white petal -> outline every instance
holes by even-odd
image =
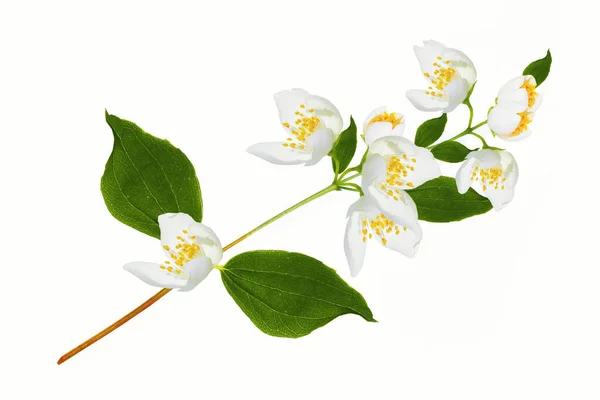
[[[139,278],[139,279],[152,286],[167,288],[180,288],[185,286],[188,280],[171,273],[170,273],[165,269],[161,269],[159,264],[146,262],[134,262],[124,265],[124,269]]]
[[[499,99],[502,96],[518,90],[522,87],[525,80],[525,76],[518,76],[514,78],[505,83],[499,91],[498,95]]]
[[[213,269],[214,264],[212,262],[208,257],[197,257],[188,262],[185,266],[185,270],[188,275],[189,273],[189,278],[185,286],[181,287],[179,291],[185,292],[189,291],[193,289],[203,280],[204,280]]]
[[[496,211],[498,211],[505,207],[514,197],[514,189],[506,187],[504,190],[491,188],[488,187],[486,191],[484,192],[486,196],[490,201]]]
[[[213,265],[217,265],[221,261],[223,253],[221,243],[214,231],[206,225],[199,223],[192,223],[188,228],[188,230],[192,236],[196,236],[193,240],[202,248],[202,253],[212,261]]]
[[[343,121],[340,113],[336,107],[328,100],[319,96],[312,95],[306,99],[306,107],[309,109],[314,109],[314,113],[326,127],[331,129],[336,137],[342,131],[343,125]]]
[[[397,136],[387,136],[374,141],[369,148],[369,153],[374,154],[378,154],[385,157],[393,155],[400,156],[404,154],[408,156],[413,156],[417,154],[419,150],[411,141],[405,138]]]
[[[441,170],[439,164],[435,159],[429,150],[416,146],[410,141],[402,137],[394,136],[388,136],[379,139],[372,143],[368,151],[373,154],[378,154],[384,157],[393,156],[400,158],[401,162],[413,168],[414,171],[409,169],[406,176],[401,180],[407,183],[410,183],[409,187],[416,187],[424,183],[441,175]]]
[[[361,218],[362,212],[355,212],[350,215],[347,223],[344,241],[344,247],[345,253],[350,269],[351,274],[353,277],[357,276],[361,269],[363,264],[366,251],[366,242],[363,241],[362,226],[362,222],[363,218]]]
[[[373,118],[382,113],[387,111],[387,107],[383,106],[382,106],[375,109],[370,113],[368,115],[365,119],[363,123],[363,132],[366,132],[367,127]]]
[[[433,63],[438,61],[437,57],[441,55],[447,48],[441,43],[430,40],[431,41],[424,41],[424,47],[414,46],[414,51],[417,58],[419,62],[422,72],[425,74],[433,75],[434,68]]]
[[[192,217],[184,213],[167,213],[159,216],[158,219],[161,237],[161,244],[169,260],[170,258],[170,252],[165,249],[166,246],[171,249],[175,249],[175,247],[179,242],[176,236],[184,236],[183,231],[188,229],[191,224],[196,223]]]
[[[488,113],[488,126],[491,131],[500,136],[508,136],[516,130],[522,118],[515,112],[501,105],[497,105]]]
[[[445,89],[444,92],[449,98],[448,107],[443,111],[447,112],[451,112],[464,101],[467,95],[469,89],[469,85],[466,79],[456,79],[450,82]]]
[[[524,79],[523,75],[512,79],[503,86],[498,93],[497,102],[500,105],[506,105],[510,104],[512,109],[516,112],[521,112],[527,109],[528,105],[528,95],[526,90],[520,87],[523,85]]]
[[[283,146],[284,143],[280,142],[263,142],[265,143],[260,143],[250,146],[247,150],[248,152],[274,164],[283,165],[290,165],[303,164],[312,159],[312,153],[306,149],[293,148],[289,146]]]
[[[456,179],[458,193],[462,194],[466,193],[471,185],[472,181],[471,180],[473,169],[476,163],[476,158],[472,157],[466,160],[461,166],[457,172]]]
[[[332,129],[326,128],[327,129],[322,129],[315,132],[307,139],[307,145],[312,148],[312,159],[305,164],[307,166],[315,165],[317,163],[330,152],[333,146],[335,139],[335,135]]]
[[[412,103],[414,107],[421,111],[439,111],[447,109],[449,105],[449,98],[434,98],[433,96],[426,94],[424,90],[409,90],[406,94],[408,100]]]
[[[380,180],[385,179],[387,171],[385,160],[381,156],[377,154],[370,154],[367,158],[364,164],[363,163],[361,185],[363,192],[367,193],[368,188],[375,182]]]
[[[405,191],[400,191],[396,193],[397,201],[390,197],[378,187],[373,184],[368,190],[368,194],[376,203],[378,208],[386,214],[389,219],[401,225],[413,230],[418,230],[418,214],[416,205],[410,196]],[[369,213],[369,218],[374,218],[375,216]]]
[[[350,206],[347,213],[347,217],[350,217],[353,213],[360,212],[376,213],[377,214],[381,212],[376,203],[370,196],[366,195],[360,197],[357,201]]]
[[[379,235],[374,235],[381,244],[385,247],[398,252],[410,258],[414,257],[419,247],[422,237],[422,230],[418,224],[416,230],[409,229],[405,230],[400,227],[400,233],[396,235],[395,230],[389,233],[386,232],[382,232],[383,238],[387,239],[384,245],[382,239]]]
[[[479,165],[481,169],[486,169],[498,166],[500,164],[501,158],[499,153],[500,152],[488,149],[478,150],[480,151],[471,152],[467,157],[467,159],[471,158],[475,158],[480,162]]]
[[[528,110],[532,112],[533,112],[537,111],[542,103],[543,98],[543,94],[542,93],[538,93],[538,95],[533,106]]]
[[[388,122],[376,122],[368,125],[365,131],[365,143],[369,146],[376,140],[382,137],[389,136],[393,134],[392,124]],[[403,126],[405,124],[401,124],[397,127]]]
[[[468,83],[468,89],[472,86],[476,80],[477,76],[477,73],[472,61],[467,55],[460,51],[452,48],[447,48],[440,56],[445,60],[450,61],[450,66],[454,68],[457,71],[461,78],[465,79]]]
[[[416,187],[428,181],[439,177],[441,173],[440,165],[429,150],[415,146],[417,150],[414,154],[412,158],[416,159],[416,163],[411,164],[415,171],[409,171],[406,180],[410,181]]]
[[[509,142],[513,142],[520,141],[528,137],[532,134],[531,130],[528,129],[515,136],[506,136],[498,135],[498,137],[505,141]]]
[[[295,113],[299,108],[300,104],[305,104],[307,98],[311,96],[308,92],[302,89],[291,89],[282,91],[275,94],[274,99],[278,110],[281,123],[292,123],[297,117]]]
[[[519,171],[517,162],[512,154],[506,151],[499,152],[501,159],[501,163],[503,167],[503,176],[506,178],[505,185],[507,187],[513,188],[516,184],[518,180],[519,175]]]

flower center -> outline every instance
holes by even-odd
[[[503,175],[503,170],[497,167],[485,169],[480,169],[479,166],[475,166],[471,177],[471,181],[480,181],[484,191],[489,189],[502,190],[506,189],[504,183],[507,179]]]
[[[536,84],[534,83],[532,78],[525,78],[522,86],[520,87],[527,91],[528,99],[528,107],[531,108],[535,103],[538,96],[538,94],[535,89],[536,89]]]
[[[409,188],[413,188],[414,184],[406,179],[410,173],[414,171],[415,167],[410,164],[416,164],[417,160],[416,158],[409,158],[405,153],[401,156],[393,155],[386,160],[387,168],[386,176],[385,180],[381,182],[381,190],[398,202],[400,191],[398,187],[406,186]]]
[[[195,242],[196,236],[191,236],[187,230],[183,230],[181,235],[177,236],[177,243],[174,249],[167,245],[162,246],[169,254],[172,260],[166,260],[160,268],[179,275],[182,273],[183,266],[197,256],[202,255],[202,251],[199,245]]]
[[[377,122],[388,122],[392,124],[392,129],[401,124],[402,122],[402,117],[398,116],[396,112],[389,113],[386,111],[382,112],[384,113],[379,114],[370,120],[369,124],[371,124]]]
[[[367,239],[371,239],[374,233],[381,238],[382,245],[387,245],[386,235],[390,235],[392,234],[399,235],[401,231],[407,231],[407,228],[397,224],[389,219],[384,214],[380,214],[374,218],[376,219],[364,219],[362,222],[362,239],[365,243]]]
[[[517,136],[521,134],[525,131],[527,130],[528,126],[532,121],[533,120],[529,117],[533,114],[532,112],[524,111],[525,112],[517,113],[521,118],[521,119],[516,129],[509,136],[513,137]]]
[[[433,97],[442,97],[444,91],[447,86],[457,75],[457,71],[453,67],[449,66],[450,62],[449,60],[444,60],[441,56],[437,56],[437,61],[432,64],[434,68],[433,72],[433,76],[427,72],[423,75],[428,79],[429,79],[432,85],[428,87],[429,91],[424,92]]]
[[[322,126],[321,120],[315,114],[315,109],[306,109],[306,105],[300,104],[298,110],[294,112],[297,118],[293,123],[285,122],[282,124],[285,128],[289,129],[294,138],[287,138],[288,142],[293,142],[295,140],[300,143],[284,143],[282,146],[301,149],[305,148],[306,141],[316,130],[321,128]]]

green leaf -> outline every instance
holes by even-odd
[[[418,127],[414,143],[420,147],[425,147],[429,146],[434,143],[440,138],[444,131],[447,121],[447,114],[443,113],[440,117],[428,120],[424,122]]]
[[[295,338],[302,337],[323,326],[339,316],[346,314],[356,314],[371,322],[375,322],[371,311],[362,295],[352,288],[333,270],[318,260],[303,254],[283,251],[263,250],[243,253],[232,258],[221,270],[222,280],[228,292],[240,308],[261,331],[272,336]]]
[[[200,187],[193,166],[185,154],[166,140],[157,138],[145,132],[133,123],[119,118],[106,112],[106,120],[112,130],[114,138],[113,150],[107,162],[101,181],[101,190],[108,210],[119,221],[139,231],[159,239],[160,232],[157,220],[159,215],[171,212],[180,212],[187,213],[199,223],[202,219],[202,203]]]
[[[418,210],[419,219],[431,222],[450,222],[459,221],[466,218],[485,213],[491,210],[492,206],[488,199],[480,195],[471,188],[466,193],[462,195],[458,192],[455,179],[450,177],[442,176],[429,181],[413,189],[407,191],[415,202]]]
[[[539,86],[545,81],[549,74],[552,62],[552,57],[549,49],[547,53],[544,58],[537,60],[528,65],[523,72],[523,75],[531,75],[535,78],[537,86]]]
[[[470,152],[475,151],[470,149],[458,142],[454,141],[445,141],[431,148],[431,151],[435,158],[441,161],[452,163],[456,163],[464,161],[466,157]]]
[[[351,116],[349,127],[341,133],[335,143],[331,153],[332,157],[332,163],[334,171],[336,171],[336,162],[337,164],[337,173],[342,173],[349,165],[355,153],[357,145],[357,127],[352,117]]]

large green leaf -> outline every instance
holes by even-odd
[[[113,150],[107,162],[101,181],[101,190],[108,209],[117,220],[139,231],[159,239],[160,232],[157,220],[159,215],[172,212],[183,212],[188,214],[198,222],[202,221],[202,201],[199,183],[193,166],[183,152],[165,140],[157,138],[145,132],[135,124],[106,113],[106,120],[112,130],[114,138]]]
[[[547,53],[544,58],[537,60],[528,65],[523,72],[523,75],[531,75],[535,78],[537,86],[539,86],[545,81],[549,74],[552,62],[552,57],[549,49]]]
[[[342,173],[349,165],[355,153],[357,145],[357,127],[352,117],[351,116],[349,127],[341,133],[335,143],[331,153],[333,168],[335,172],[337,163],[337,172]]]
[[[431,222],[450,222],[459,221],[466,218],[485,213],[491,210],[492,206],[489,200],[485,197],[480,195],[471,188],[463,195],[458,192],[455,179],[450,177],[442,176],[429,181],[413,189],[407,191],[415,202],[418,210],[419,219]]]
[[[466,157],[469,153],[473,151],[468,148],[460,143],[455,141],[444,141],[435,146],[430,149],[435,158],[442,161],[450,163],[456,163],[464,161]]]
[[[318,260],[303,254],[283,251],[251,251],[235,256],[221,270],[222,280],[228,292],[241,309],[260,330],[272,336],[295,338],[304,336],[344,314],[356,314],[373,323],[373,315],[362,295],[352,288],[338,276],[336,272]]]
[[[416,146],[422,147],[426,147],[436,142],[440,138],[444,131],[447,121],[447,114],[443,113],[440,117],[431,119],[424,122],[417,128],[417,130],[414,142]]]

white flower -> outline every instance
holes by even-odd
[[[279,112],[279,116],[282,124],[289,136],[285,142],[269,142],[256,144],[248,148],[248,152],[275,164],[283,165],[304,164],[308,166],[316,164],[330,152],[337,136],[342,130],[343,122],[339,112],[335,106],[328,100],[311,94],[302,89],[293,89],[289,91],[281,91],[274,96]]]
[[[520,76],[510,80],[500,90],[497,99],[497,103],[488,114],[488,125],[491,131],[502,139],[510,141],[522,140],[531,134],[529,126],[533,119],[534,112],[537,110],[541,103],[541,96],[536,90],[536,82],[534,76],[529,75],[525,76]]]
[[[406,215],[407,210],[406,205],[412,199],[404,190],[414,188],[441,175],[441,171],[439,165],[429,150],[416,146],[407,139],[396,136],[388,136],[375,140],[369,147],[367,157],[362,170],[362,180],[361,185],[364,193],[371,195],[381,209],[395,217],[398,222],[410,223],[411,214]]]
[[[363,130],[364,134],[363,138],[368,146],[376,140],[382,137],[394,135],[398,136],[402,136],[405,128],[405,120],[402,114],[395,112],[389,113],[386,107],[379,107],[371,112],[365,120],[363,126]]]
[[[434,41],[424,41],[424,47],[415,46],[414,50],[420,64],[421,69],[429,85],[427,90],[411,90],[407,92],[407,97],[416,108],[422,111],[442,111],[446,113],[452,111],[465,100],[468,92],[476,81],[477,74],[473,63],[465,54],[458,50],[446,47],[442,44]]]
[[[188,291],[194,288],[203,280],[222,258],[222,249],[220,241],[213,231],[205,225],[194,221],[190,216],[184,213],[169,213],[158,216],[158,220],[161,234],[161,244],[168,260],[160,264],[145,262],[135,262],[124,265],[124,269],[128,271],[149,285],[166,288],[177,288],[181,291]]]
[[[509,152],[486,149],[472,152],[467,156],[467,160],[462,164],[457,173],[456,179],[458,191],[462,194],[468,191],[469,187],[472,186],[481,194],[488,198],[496,210],[500,210],[514,198],[514,188],[518,180],[518,167],[515,159]]]
[[[413,257],[418,249],[422,236],[422,231],[417,221],[416,206],[410,197],[406,195],[407,207],[412,209],[415,217],[411,228],[394,221],[394,217],[379,209],[373,199],[369,195],[361,197],[358,201],[351,205],[348,211],[348,218],[344,243],[345,252],[352,276],[357,276],[362,267],[368,240],[374,237],[383,245],[408,257]]]

